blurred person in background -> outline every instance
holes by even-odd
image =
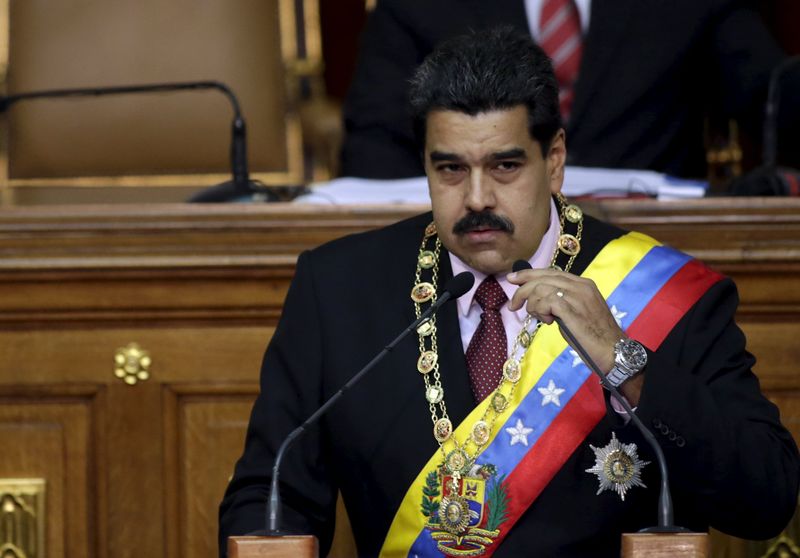
[[[704,126],[709,113],[717,122],[736,117],[750,137],[759,137],[770,71],[786,58],[754,8],[755,3],[742,0],[675,0],[668,2],[652,0],[497,0],[489,3],[476,0],[379,0],[363,32],[357,68],[344,108],[346,135],[342,153],[342,175],[379,179],[392,179],[424,175],[422,160],[415,144],[407,104],[409,81],[415,69],[440,41],[463,32],[507,24],[531,35],[553,60],[561,91],[560,105],[566,124],[566,136],[569,149],[568,165],[653,170],[680,177],[697,178],[706,176]],[[800,67],[786,79],[788,91],[800,91]],[[800,117],[782,110],[780,125],[790,129]]]

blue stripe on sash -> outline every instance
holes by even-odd
[[[608,308],[615,307],[620,311],[625,310],[626,315],[620,318],[622,330],[626,330],[669,279],[690,260],[690,256],[665,246],[655,246],[645,255],[639,263],[607,298]]]

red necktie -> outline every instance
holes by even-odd
[[[507,356],[507,339],[505,330],[499,310],[508,299],[501,287],[493,276],[489,276],[481,283],[475,294],[475,299],[483,310],[480,323],[468,346],[466,353],[466,360],[473,392],[477,401],[481,401],[496,388],[502,377],[502,369]]]
[[[568,120],[574,95],[574,85],[577,78],[582,52],[582,37],[580,15],[573,0],[543,0],[540,18],[540,45],[552,60],[560,91],[559,98],[561,112],[564,120]]]

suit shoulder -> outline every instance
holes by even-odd
[[[392,253],[398,250],[412,250],[412,256],[419,247],[425,227],[432,222],[432,214],[428,213],[405,219],[390,225],[377,229],[345,236],[328,242],[310,251],[310,257],[323,263],[333,261],[340,263],[354,259],[361,260],[360,264],[373,265],[372,259],[381,254]]]

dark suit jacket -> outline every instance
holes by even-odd
[[[650,169],[678,176],[705,177],[704,116],[709,111],[725,116],[739,116],[757,134],[770,70],[784,57],[758,16],[743,0],[595,0],[591,6],[591,14],[570,121],[567,127],[568,164],[617,168]],[[344,108],[346,135],[342,159],[342,175],[376,178],[397,178],[424,175],[419,152],[414,142],[407,105],[408,81],[416,67],[440,40],[472,30],[508,23],[524,33],[529,33],[523,0],[379,0],[364,30],[357,69]]]
[[[638,415],[656,431],[669,462],[678,524],[702,531],[709,525],[749,538],[777,535],[794,511],[798,487],[798,455],[793,440],[780,424],[776,408],[759,394],[758,382],[749,370],[754,359],[744,351],[744,337],[732,321],[737,302],[734,285],[727,279],[712,288],[674,329],[648,364]],[[224,546],[225,536],[263,529],[272,459],[281,441],[414,319],[410,290],[423,229],[432,219],[429,213],[380,230],[341,239],[301,255],[280,323],[266,353],[261,378],[261,393],[253,409],[244,450],[220,510],[220,543]],[[416,369],[418,340],[412,334],[336,405],[318,426],[307,431],[286,454],[281,475],[285,525],[320,537],[323,557],[331,540],[337,488],[342,492],[361,556],[376,556],[405,491],[436,448],[422,379]],[[659,478],[655,464],[644,467],[645,488],[632,488],[624,502],[609,491],[597,496],[598,480],[586,471],[596,460],[589,445],[606,446],[614,429],[621,441],[637,443],[641,459],[655,461],[651,452],[635,430],[611,411],[588,436],[509,534],[495,556],[522,556],[536,548],[536,556],[619,556],[619,534],[655,524]],[[468,381],[455,304],[444,306],[438,321],[442,381],[450,417],[457,425],[475,405]],[[579,274],[603,245],[623,232],[587,217],[583,235],[583,248],[572,269]],[[441,256],[441,285],[452,275],[445,251]]]

